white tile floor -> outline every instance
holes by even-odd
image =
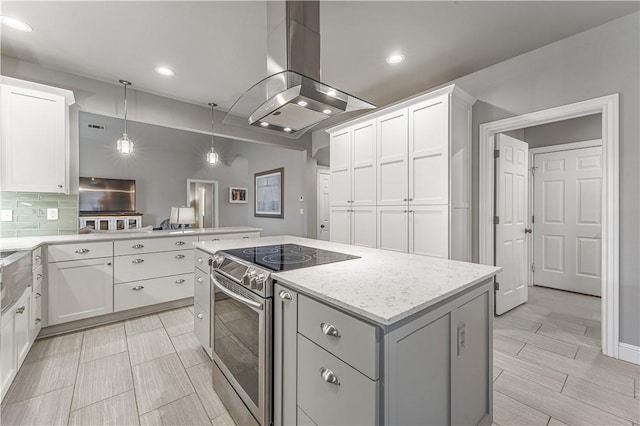
[[[212,386],[210,361],[193,334],[191,308],[182,308],[62,336],[36,341],[2,406],[2,425],[234,425],[233,421],[225,409]],[[640,367],[602,356],[600,352],[600,298],[535,287],[530,289],[530,302],[494,320],[494,423],[501,426],[524,425],[598,424],[605,425],[640,423]]]

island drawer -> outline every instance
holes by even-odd
[[[297,394],[298,406],[315,422],[322,425],[377,425],[377,417],[376,400],[379,382],[372,380],[318,346],[298,333],[298,371]]]
[[[72,244],[56,245],[50,245],[48,248],[48,262],[54,262],[80,260],[114,256],[113,255],[113,243],[111,241],[107,242],[77,243]]]
[[[198,241],[197,236],[180,236],[176,237],[150,238],[129,240],[119,240],[114,242],[114,251],[116,256],[123,255],[169,251],[193,249],[193,243]]]
[[[211,256],[210,254],[201,250],[196,250],[194,258],[194,263],[196,268],[208,274],[209,274],[210,268],[208,261]]]
[[[255,238],[260,237],[260,232],[244,232],[242,233],[216,234],[204,235],[199,236],[199,241],[214,241],[234,239],[242,239]]]
[[[379,345],[376,327],[300,294],[299,299],[298,322],[298,332],[374,380],[378,380],[378,361]]]
[[[209,274],[202,271],[196,268],[194,272],[194,300],[202,306],[210,306],[211,302],[210,295],[211,297],[211,286],[209,278]]]
[[[135,281],[166,276],[173,275],[191,273],[193,272],[193,250],[182,250],[177,251],[121,256],[114,257],[114,282],[119,283]]]
[[[119,284],[114,285],[114,311],[121,311],[176,300],[193,297],[193,285],[192,287],[193,274],[182,274],[173,276]]]

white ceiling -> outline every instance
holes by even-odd
[[[203,105],[214,100],[225,110],[248,88],[266,76],[266,7],[264,2],[239,1],[235,2],[204,1],[186,2],[153,1],[131,2],[90,1],[82,2],[21,2],[3,1],[2,13],[25,21],[33,27],[33,33],[24,33],[2,28],[2,54],[51,68],[114,83],[119,79],[131,80],[137,89]],[[557,2],[402,2],[392,1],[370,2],[323,2],[321,9],[322,81],[378,105],[384,105],[493,64],[599,25],[638,10],[639,2],[579,1]],[[384,58],[394,50],[401,50],[407,58],[404,63],[394,66],[387,65]],[[167,65],[177,73],[169,79],[155,73],[154,66]]]

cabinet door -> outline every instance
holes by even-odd
[[[449,257],[449,211],[448,206],[410,206],[409,221],[409,252],[412,253],[447,258]]]
[[[349,204],[352,199],[351,196],[351,129],[345,129],[330,136],[330,159],[331,181],[331,189],[330,194],[332,206],[345,206]]]
[[[30,304],[31,288],[28,287],[13,308],[15,315],[14,334],[15,332],[14,342],[16,353],[17,366],[20,366],[27,354],[30,344],[30,325],[31,319]]]
[[[347,207],[332,207],[330,211],[330,241],[335,242],[351,244],[351,209]]]
[[[296,417],[297,395],[297,314],[298,294],[275,283],[274,290],[274,331],[274,426],[297,425]]]
[[[403,109],[378,118],[377,123],[377,196],[377,205],[397,205],[408,201],[408,184],[407,180],[408,172],[407,158],[408,146],[408,134],[407,109]]]
[[[372,206],[376,205],[376,153],[375,120],[354,126],[352,130],[351,161],[352,205],[367,205]]]
[[[112,257],[86,260],[52,263],[48,264],[49,291],[48,312],[48,324],[52,325],[105,314],[113,312],[113,274]]]
[[[376,221],[376,206],[366,207],[359,206],[352,208],[352,219],[351,228],[352,232],[351,239],[353,245],[355,245],[376,248],[377,242],[376,236],[377,232]]]
[[[409,200],[411,204],[418,205],[447,204],[449,189],[449,100],[449,94],[441,97],[423,102],[411,107],[409,113]]]
[[[14,310],[9,310],[1,317],[0,340],[0,383],[2,386],[2,396],[4,396],[10,385],[17,368],[14,334],[14,329],[15,315]]]
[[[377,237],[377,248],[402,252],[408,252],[408,210],[407,206],[383,206],[377,208],[377,224],[378,228]]]
[[[2,191],[49,192],[68,192],[67,153],[66,106],[64,97],[37,91],[2,85],[2,110],[1,115],[2,127],[1,150],[1,173]]]

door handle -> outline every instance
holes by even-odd
[[[525,234],[530,233],[532,233],[532,229],[530,228],[525,228],[524,231]]]
[[[325,227],[324,223],[323,225],[322,223],[320,226],[321,229],[324,229]]]

